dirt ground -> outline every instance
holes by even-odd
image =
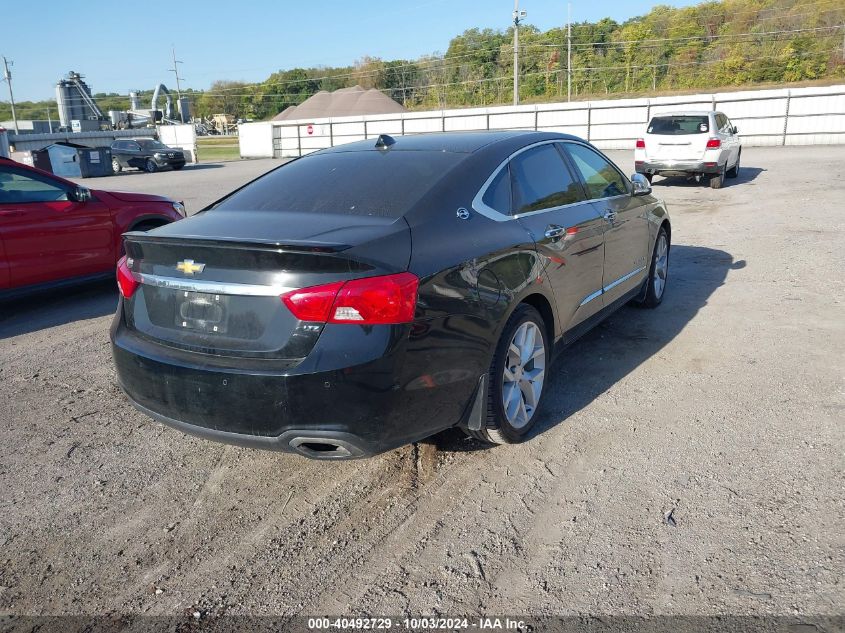
[[[0,614],[333,614],[737,614],[842,615],[845,602],[845,459],[845,309],[845,146],[838,147],[745,149],[742,176],[721,190],[656,177],[654,192],[667,200],[673,221],[670,279],[664,304],[654,312],[625,308],[569,349],[550,374],[541,422],[545,431],[527,444],[486,449],[454,432],[368,460],[324,463],[296,456],[236,448],[182,435],[135,412],[115,385],[107,332],[117,298],[111,284],[101,284],[0,306]],[[279,162],[247,161],[159,174],[127,174],[84,184],[93,187],[155,191],[186,200],[191,212]],[[629,171],[631,153],[611,153]]]

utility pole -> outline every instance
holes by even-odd
[[[524,19],[527,15],[526,11],[520,11],[518,7],[519,0],[514,0],[513,22],[514,26],[514,72],[513,95],[513,105],[519,105],[519,64],[518,60],[519,40],[519,27],[520,21]]]
[[[181,98],[181,90],[180,81],[181,79],[178,72],[178,68],[177,64],[184,63],[180,60],[176,59],[175,51],[175,47],[172,47],[172,55],[173,67],[170,71],[175,73],[175,77],[177,92],[177,98]]]
[[[571,84],[572,80],[571,57],[571,3],[568,3],[567,39],[567,89],[568,101],[571,101]]]
[[[16,135],[19,133],[18,122],[17,122],[15,106],[12,87],[11,74],[9,70],[9,63],[5,56],[3,58],[5,72],[4,73],[4,78],[8,85],[11,107],[11,109],[14,125]]]

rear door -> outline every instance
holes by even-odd
[[[144,168],[145,159],[142,155],[140,145],[134,141],[125,141],[122,151],[124,161],[127,166],[134,167],[140,169]]]
[[[739,147],[739,143],[737,138],[733,131],[733,125],[727,116],[722,113],[717,113],[716,118],[719,136],[726,154],[725,158],[727,168],[731,167],[735,164]]]
[[[577,172],[583,181],[588,195],[592,202],[596,213],[603,217],[607,227],[604,241],[603,290],[602,305],[607,306],[640,284],[645,276],[649,235],[648,230],[647,207],[640,198],[632,196],[630,183],[612,162],[591,147],[579,143],[567,142],[564,146]]]
[[[0,165],[0,234],[5,252],[10,287],[25,286],[104,272],[113,268],[115,262],[113,229],[110,210],[106,205],[93,198],[85,202],[76,202],[69,199],[73,188],[64,182],[25,168]]]
[[[645,151],[648,159],[662,161],[687,161],[702,160],[706,149],[707,142],[711,134],[709,117],[705,114],[700,115],[663,115],[653,117],[648,126],[645,141],[646,146]]]
[[[582,186],[567,164],[557,141],[531,147],[515,156],[510,161],[509,170],[512,192],[512,213],[533,237],[539,254],[545,259],[547,277],[554,293],[563,330],[573,327],[600,309],[602,302],[587,300],[601,289],[605,224],[587,198]]]

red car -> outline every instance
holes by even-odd
[[[133,230],[145,230],[181,219],[185,216],[184,204],[160,196],[136,193],[91,190],[49,173],[0,157],[0,299],[44,288],[114,275],[116,263],[122,252],[122,233]]]

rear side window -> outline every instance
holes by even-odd
[[[581,186],[571,175],[559,152],[553,144],[546,144],[528,150],[514,157],[510,163],[513,202],[512,207],[515,214],[547,209],[578,202],[585,200]]]
[[[583,145],[569,143],[564,146],[571,157],[576,168],[581,174],[591,199],[598,199],[627,194],[628,190],[627,181],[615,167],[615,166],[598,153]]]
[[[486,190],[482,198],[483,203],[500,213],[507,215],[511,214],[511,192],[509,168],[507,165],[501,169]]]
[[[682,116],[674,115],[676,116],[663,116],[653,117],[647,129],[648,134],[665,135],[678,135],[699,134],[709,132],[709,123],[708,116],[704,115]]]
[[[317,154],[296,160],[269,173],[229,196],[214,207],[218,209],[281,212],[287,211],[363,215],[398,218],[402,216],[445,175],[464,158],[464,154],[428,151],[358,151]]]

